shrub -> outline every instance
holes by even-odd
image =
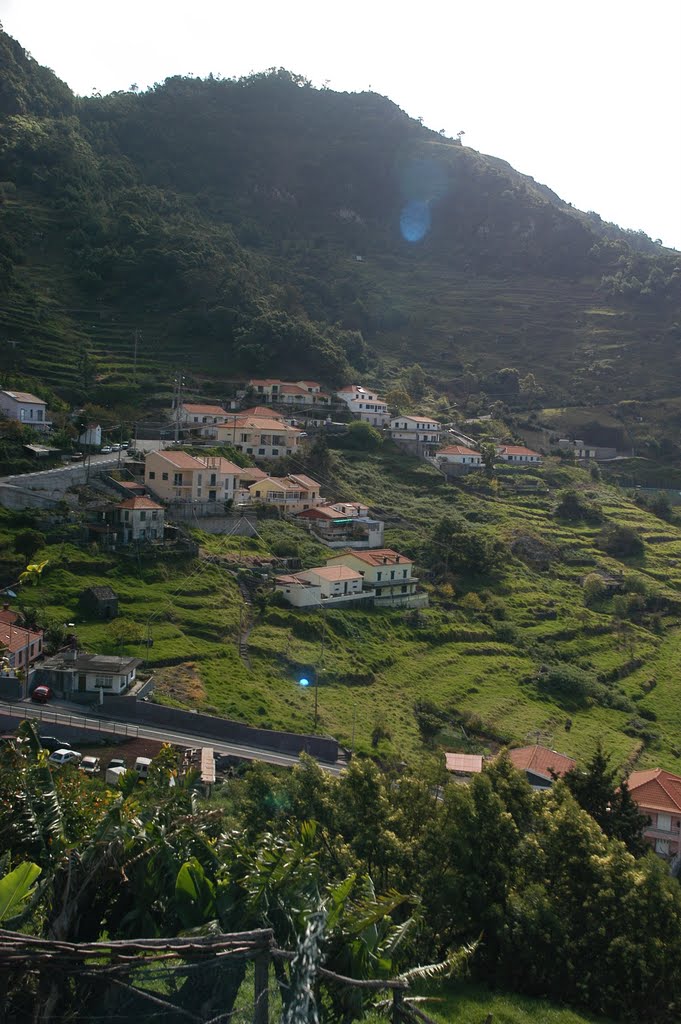
[[[599,505],[582,494],[571,489],[560,492],[559,500],[554,512],[555,517],[572,522],[588,522],[595,523],[603,521],[603,513]]]
[[[596,573],[591,573],[583,580],[583,598],[585,606],[590,607],[598,601],[603,595],[605,588],[603,581],[600,575]]]
[[[622,524],[611,524],[602,530],[597,539],[597,546],[606,553],[618,558],[629,557],[639,557],[644,554],[645,546],[642,538],[633,528]]]

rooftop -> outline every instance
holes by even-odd
[[[351,555],[373,566],[378,566],[386,564],[413,564],[413,560],[391,549],[375,549],[371,550],[352,550],[334,557],[338,559],[347,557]]]
[[[39,404],[46,406],[46,402],[40,398],[31,393],[18,391],[4,390],[0,393],[7,395],[18,402]]]
[[[539,457],[539,453],[524,446],[502,445],[498,449],[500,453],[503,453],[517,455],[531,455]]]
[[[41,639],[43,635],[42,631],[34,631],[10,622],[0,620],[0,648],[7,649],[12,653],[15,653],[31,643]]]
[[[577,762],[572,758],[540,745],[535,745],[511,749],[508,752],[510,760],[517,769],[523,771],[531,771],[550,780],[554,775],[561,776],[576,767]]]
[[[352,580],[361,580],[361,574],[357,571],[343,565],[328,566],[316,567],[303,571],[299,575],[304,578],[307,573],[313,573],[321,578],[329,581]]]
[[[116,508],[138,510],[162,510],[162,506],[155,502],[149,498],[141,496],[134,496],[116,504]]]
[[[659,811],[678,813],[681,809],[681,777],[660,768],[632,772],[627,781],[628,787],[635,802],[642,808]]]
[[[447,771],[459,773],[472,774],[476,774],[482,772],[483,759],[482,755],[446,752],[445,754]]]
[[[173,466],[178,469],[195,470],[201,470],[205,469],[204,464],[194,457],[184,451],[177,451],[165,450],[152,453],[149,455],[155,455],[163,459]]]
[[[109,656],[70,651],[65,651],[45,660],[43,666],[46,670],[59,671],[73,670],[87,672],[97,672],[109,675],[119,675],[128,673],[142,663],[140,659],[128,657]]]
[[[404,419],[412,422],[434,424],[438,426],[442,425],[432,417],[417,416],[407,415],[402,415],[393,418],[396,420],[400,420]]]
[[[239,417],[252,418],[265,418],[283,420],[284,415],[266,406],[257,405],[242,411],[228,418],[231,420]]]
[[[182,404],[182,408],[187,412],[192,414],[215,415],[221,415],[226,417],[229,415],[227,411],[219,405],[205,404],[200,404],[186,403],[186,402]]]
[[[480,456],[479,452],[471,448],[461,445],[449,445],[437,451],[436,455],[450,455],[473,456]]]

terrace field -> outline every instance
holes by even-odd
[[[51,543],[34,557],[50,559],[39,586],[22,590],[19,602],[49,622],[76,622],[80,644],[91,650],[135,654],[160,673],[158,699],[198,707],[259,725],[309,731],[313,726],[314,694],[297,683],[302,673],[318,672],[319,728],[358,750],[415,762],[440,748],[491,751],[506,743],[542,742],[584,760],[601,738],[618,763],[681,769],[679,610],[681,606],[681,528],[638,507],[625,493],[591,478],[588,473],[548,459],[547,466],[472,485],[448,485],[434,469],[385,445],[378,454],[336,453],[322,478],[326,495],[365,500],[387,522],[386,542],[416,560],[418,576],[431,597],[425,612],[330,609],[319,613],[284,608],[271,600],[264,567],[252,563],[298,556],[304,565],[320,564],[326,550],[297,525],[264,519],[254,540],[199,534],[201,558],[161,559],[107,554],[66,541]],[[501,543],[497,569],[485,577],[443,572],[433,555],[431,532],[443,515],[455,516],[462,529]],[[138,625],[132,644],[107,624],[83,619],[77,597],[87,585],[108,581],[120,595],[120,616]],[[631,528],[644,542],[642,555],[619,559],[599,548],[602,529],[614,523]],[[568,488],[601,509],[602,522],[564,521],[554,515],[559,492]],[[622,576],[625,595],[598,596],[586,606],[582,580],[596,569]],[[8,512],[0,522],[2,554],[7,560],[17,523]],[[552,552],[546,568],[523,553],[529,543]],[[237,580],[241,573],[254,601],[246,608]],[[532,477],[542,486],[536,494],[516,486]],[[239,655],[239,636],[248,632],[248,658]]]

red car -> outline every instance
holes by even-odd
[[[38,703],[47,703],[53,696],[53,692],[50,687],[43,685],[39,685],[31,692],[31,699]]]

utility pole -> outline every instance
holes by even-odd
[[[185,383],[185,379],[181,371],[179,371],[174,382],[174,399],[173,399],[175,410],[175,442],[179,441],[181,407],[182,403],[182,395]]]
[[[134,347],[133,366],[133,384],[136,384],[137,369],[138,347],[141,336],[141,333],[138,328],[135,328],[133,336]]]

